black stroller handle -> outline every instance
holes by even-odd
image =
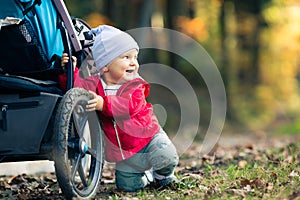
[[[64,53],[67,53],[69,57],[69,61],[68,61],[66,69],[68,70],[66,72],[67,76],[67,81],[66,90],[73,88],[74,76],[74,68],[72,60],[72,53],[70,44],[68,34],[65,27],[63,22],[61,22],[60,25],[61,32],[62,34],[62,38],[65,49],[64,48]]]

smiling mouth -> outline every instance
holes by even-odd
[[[127,73],[131,73],[135,71],[133,70],[126,70]]]

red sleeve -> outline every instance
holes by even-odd
[[[123,96],[112,95],[104,96],[104,100],[102,113],[106,116],[116,118],[123,118],[128,119],[140,112],[140,111],[144,109],[147,104],[146,99],[147,94],[148,96],[148,88],[146,85],[142,84],[135,88],[129,93]]]
[[[87,90],[96,91],[97,89],[98,84],[99,80],[99,76],[98,75],[90,76],[86,78],[82,78],[80,77],[80,73],[78,68],[75,68],[74,73],[74,87],[76,87],[83,88]],[[66,91],[67,79],[67,75],[65,74],[59,74],[58,78],[59,80],[59,84],[60,88],[64,91]]]
[[[67,76],[64,72],[63,74],[59,74],[58,77],[60,90],[61,89],[64,91],[66,91],[67,81]],[[76,67],[74,71],[74,78],[76,81],[76,77],[80,76],[79,75],[79,71],[77,67]]]

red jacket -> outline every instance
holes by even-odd
[[[74,87],[79,87],[94,91],[104,99],[103,110],[98,112],[99,116],[102,121],[102,125],[105,135],[105,146],[106,160],[112,162],[117,162],[129,158],[138,152],[147,145],[155,134],[159,132],[160,126],[156,117],[153,112],[152,105],[146,101],[146,98],[149,94],[150,90],[150,86],[147,82],[140,78],[137,78],[131,81],[125,83],[120,87],[115,95],[105,95],[101,82],[98,75],[89,77],[85,79],[80,78],[77,69],[75,72],[75,78]]]

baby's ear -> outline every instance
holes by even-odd
[[[109,71],[109,70],[107,66],[107,65],[103,67],[102,66],[101,71],[103,73]]]

